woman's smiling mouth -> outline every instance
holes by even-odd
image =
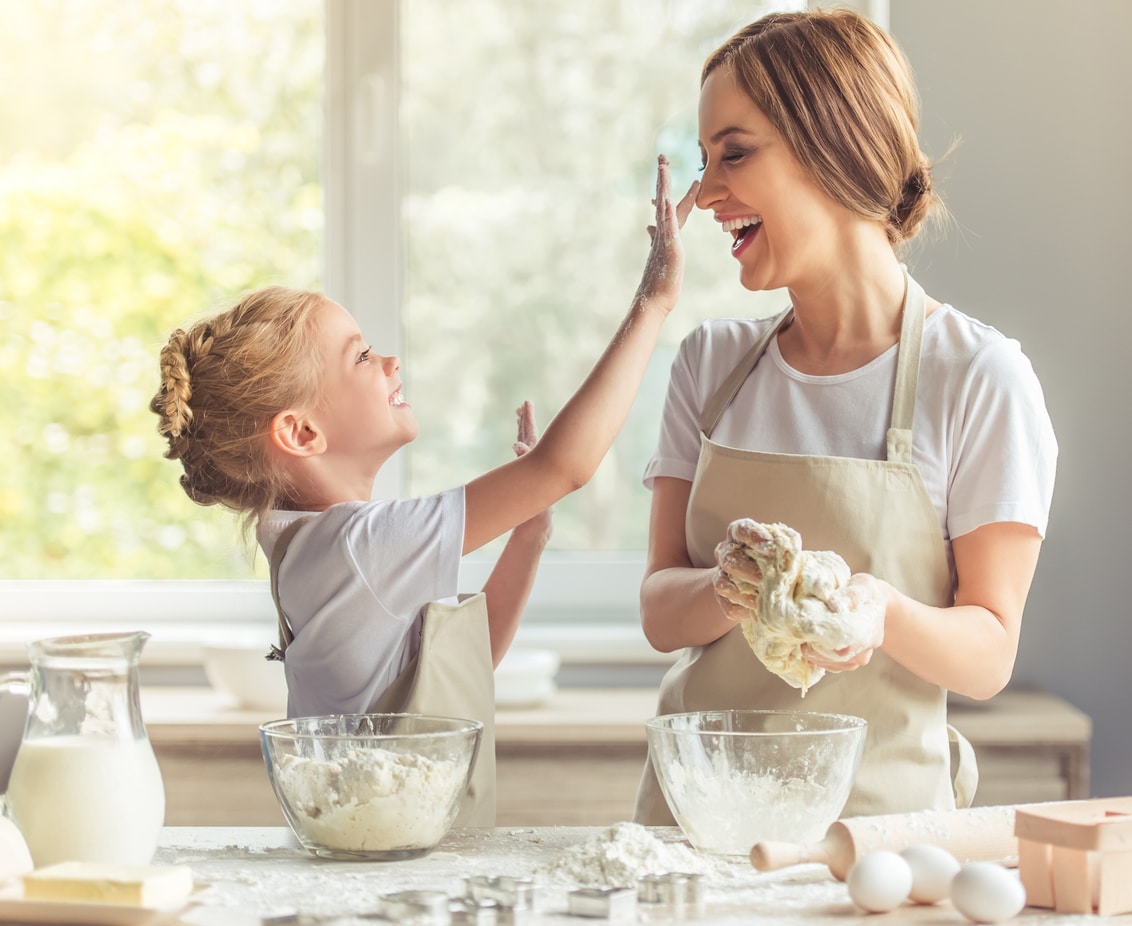
[[[753,241],[761,227],[762,221],[760,216],[751,215],[727,220],[720,222],[723,230],[732,235],[734,240],[731,248],[733,256],[738,256],[750,241]]]

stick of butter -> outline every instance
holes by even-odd
[[[22,876],[24,900],[89,902],[146,907],[166,907],[184,900],[193,890],[193,877],[191,867],[184,865],[152,865],[128,866],[83,862],[63,862],[38,869]]]

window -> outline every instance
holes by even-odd
[[[0,425],[16,439],[16,452],[0,472],[0,623],[27,639],[27,620],[51,621],[52,631],[92,620],[161,625],[167,640],[226,635],[273,621],[262,558],[249,555],[230,512],[193,506],[180,490],[146,405],[156,385],[156,353],[170,327],[267,281],[323,289],[353,311],[379,351],[400,353],[422,436],[378,477],[377,494],[432,493],[508,459],[517,402],[531,398],[544,425],[583,378],[629,303],[644,263],[656,153],[669,154],[681,190],[695,177],[697,77],[704,57],[723,37],[764,10],[723,0],[576,0],[531,4],[507,0],[313,0],[43,1],[0,8],[0,54],[16,92],[0,98],[0,383],[8,400],[0,408]],[[702,316],[775,310],[782,299],[742,294],[719,230],[700,214],[685,229],[690,255],[684,299],[671,320],[629,424],[592,484],[557,507],[554,548],[547,553],[532,604],[533,620],[618,621],[633,628],[649,501],[639,479],[655,440],[669,363],[680,339]],[[473,588],[491,557],[469,557],[464,582]]]

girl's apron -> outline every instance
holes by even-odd
[[[421,643],[417,655],[367,710],[371,713],[421,713],[482,721],[483,727],[468,789],[455,826],[495,827],[495,795],[494,678],[485,595],[480,593],[461,597],[458,603],[429,602],[423,614]],[[278,592],[278,572],[287,548],[306,517],[289,524],[277,541],[270,563],[271,588],[278,615],[280,643],[273,651],[281,659],[293,637],[289,622],[280,604]]]
[[[800,532],[805,550],[836,550],[854,572],[865,572],[885,580],[914,599],[940,608],[953,605],[954,595],[938,518],[912,457],[912,432],[926,300],[923,289],[906,275],[906,291],[886,461],[746,451],[712,443],[710,434],[771,340],[793,316],[788,309],[741,361],[702,411],[701,449],[686,516],[687,549],[694,567],[715,567],[715,549],[732,521],[746,516],[765,523],[783,522]],[[866,746],[843,816],[866,815],[969,806],[978,779],[972,748],[946,721],[946,691],[914,675],[881,651],[874,652],[868,665],[851,671],[826,674],[805,696],[766,669],[753,653],[738,625],[709,645],[686,648],[661,682],[657,715],[704,710],[783,709],[858,715],[868,721]],[[648,825],[675,824],[648,759],[637,796],[635,820]],[[950,742],[955,742],[959,756],[953,790]]]

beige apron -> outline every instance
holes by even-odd
[[[926,301],[923,289],[907,276],[891,425],[887,436],[887,461],[746,451],[712,443],[710,434],[771,340],[792,318],[788,309],[736,367],[702,412],[701,451],[690,495],[686,523],[687,548],[694,567],[715,567],[715,549],[733,520],[746,516],[762,522],[784,522],[800,532],[805,549],[838,551],[854,572],[866,572],[885,580],[918,601],[941,607],[953,605],[954,596],[938,517],[911,456],[912,431]],[[946,722],[946,691],[913,675],[881,651],[874,652],[868,666],[842,673],[827,673],[805,696],[770,672],[757,660],[738,625],[710,645],[687,648],[662,680],[657,714],[729,709],[786,709],[858,715],[869,722],[865,749],[844,817],[970,805],[977,779],[973,750]],[[650,826],[675,823],[648,760],[637,796],[635,820]],[[950,742],[959,752],[953,791]]]
[[[419,652],[381,696],[369,708],[370,713],[421,713],[479,720],[484,724],[467,794],[454,825],[492,828],[495,824],[495,796],[494,675],[485,595],[480,593],[461,597],[457,605],[431,601],[425,608]],[[277,541],[271,560],[271,588],[279,619],[280,644],[272,650],[281,658],[294,636],[278,598],[278,569],[288,546],[306,517],[290,524]]]

